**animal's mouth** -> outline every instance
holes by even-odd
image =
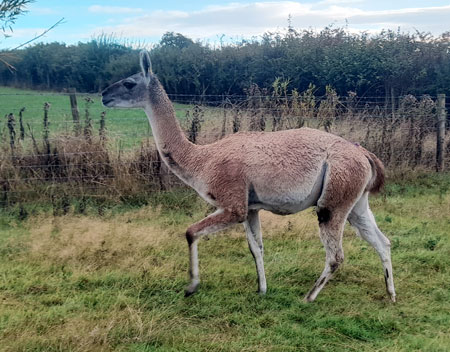
[[[110,106],[110,104],[115,100],[112,98],[108,98],[102,97],[102,104],[105,106]]]

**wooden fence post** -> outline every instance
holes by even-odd
[[[443,171],[444,167],[444,149],[445,129],[446,115],[445,104],[446,98],[445,94],[438,94],[437,99],[438,106],[437,109],[437,135],[436,158],[436,171],[439,172]]]
[[[71,109],[74,125],[74,131],[76,136],[78,136],[81,132],[80,120],[78,106],[77,107],[76,90],[73,88],[69,90],[69,94]]]

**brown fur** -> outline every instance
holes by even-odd
[[[380,192],[383,188],[385,183],[385,169],[383,164],[379,158],[374,154],[364,149],[367,157],[371,162],[373,174],[374,174],[367,190],[372,193],[376,193]]]
[[[258,210],[265,209],[277,214],[292,214],[312,206],[317,206],[321,239],[326,249],[326,263],[324,271],[305,299],[312,302],[343,260],[342,237],[345,222],[358,203],[358,214],[353,214],[354,223],[366,231],[366,225],[378,236],[367,206],[361,201],[370,192],[379,191],[384,183],[384,169],[380,160],[374,155],[358,145],[349,142],[340,137],[318,130],[307,128],[274,132],[238,133],[208,145],[195,145],[188,141],[176,120],[173,106],[155,75],[149,73],[150,63],[147,53],[142,53],[141,64],[143,72],[116,83],[103,92],[103,102],[109,106],[128,106],[143,107],[148,115],[157,147],[162,159],[174,173],[219,210],[204,219],[190,226],[186,233],[190,255],[190,271],[191,282],[186,291],[186,295],[194,294],[200,281],[197,248],[198,239],[203,235],[213,233],[238,223],[244,223],[250,249],[255,259],[259,281],[260,292],[265,294],[266,286],[263,262],[263,249]],[[390,278],[391,292],[394,298],[393,282]],[[128,82],[135,83],[131,92]],[[389,241],[382,238],[384,247]],[[387,249],[377,248],[385,254]]]

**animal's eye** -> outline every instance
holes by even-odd
[[[125,81],[123,84],[126,88],[130,90],[131,89],[135,86],[136,86],[136,83],[131,81]]]

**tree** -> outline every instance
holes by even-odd
[[[160,46],[172,47],[176,48],[181,49],[188,47],[194,43],[191,39],[186,37],[179,33],[170,32],[166,32],[163,36],[160,42]]]
[[[26,12],[25,8],[27,4],[34,2],[34,0],[3,0],[0,5],[0,27],[4,37],[8,37],[8,31],[12,32],[12,26],[17,18],[17,17]]]
[[[450,93],[450,33],[445,33],[438,37],[425,33],[408,33],[385,31],[375,35],[351,33],[344,28],[328,27],[320,31],[308,30],[268,33],[261,38],[214,46],[193,40],[178,33],[168,32],[152,50],[151,54],[154,72],[158,74],[168,94],[181,95],[176,99],[188,99],[192,95],[217,95],[228,94],[241,95],[254,84],[263,89],[270,90],[274,81],[278,76],[283,81],[289,82],[287,90],[307,91],[310,84],[317,86],[316,95],[326,94],[326,86],[331,85],[338,95],[345,96],[350,91],[361,97],[380,97],[391,98],[391,91],[396,95]],[[79,92],[97,92],[110,83],[139,70],[137,57],[139,50],[112,37],[102,36],[92,41],[70,45],[60,43],[36,44],[9,51],[11,57],[8,61],[18,69],[13,75],[5,66],[0,65],[0,85],[5,85],[44,89],[76,88]]]

